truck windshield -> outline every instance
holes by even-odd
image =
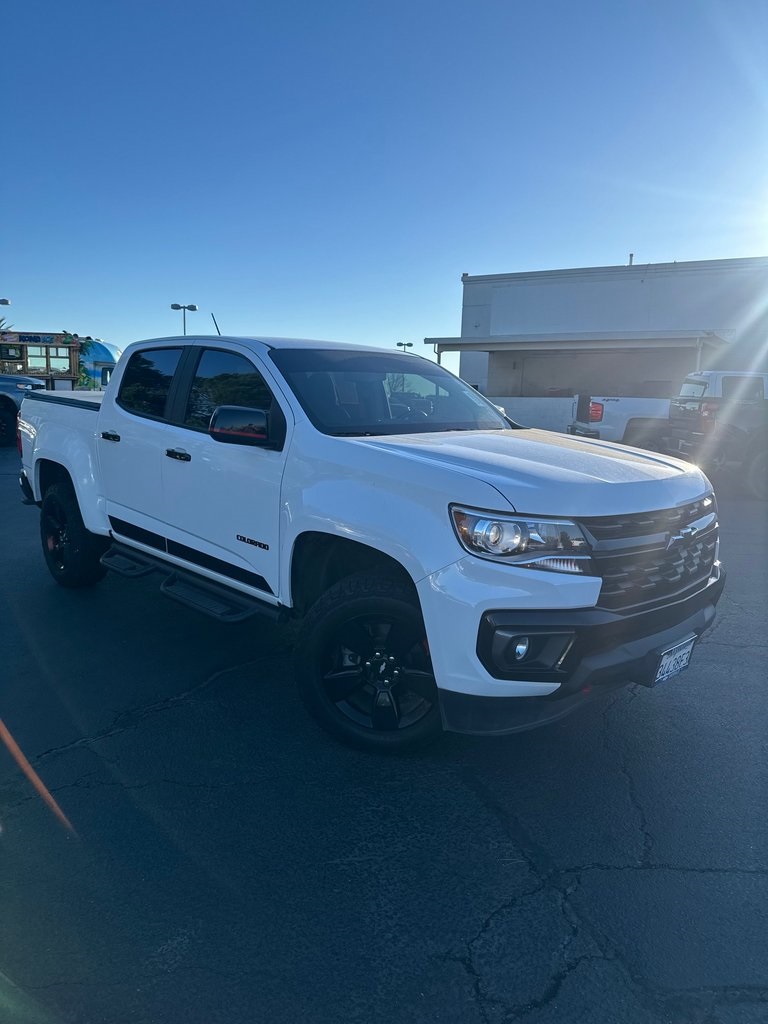
[[[399,353],[303,349],[272,349],[270,356],[289,384],[314,426],[323,433],[338,436],[353,436],[416,433],[464,430],[507,430],[512,425],[496,408],[475,390],[434,363],[416,356]]]
[[[708,386],[708,381],[688,378],[684,381],[681,386],[679,397],[684,398],[702,398],[706,393]]]

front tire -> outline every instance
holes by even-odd
[[[752,455],[746,467],[746,482],[749,492],[755,497],[762,500],[768,499],[768,452],[761,450]]]
[[[344,579],[323,595],[309,612],[301,628],[296,648],[295,665],[299,691],[306,707],[324,729],[347,744],[370,751],[399,752],[425,745],[442,731],[437,692],[421,613],[413,590],[395,579],[361,573]]]
[[[68,483],[57,483],[46,490],[41,507],[40,531],[44,557],[51,575],[62,586],[73,588],[91,586],[103,578],[107,571],[99,561],[109,544],[106,540],[90,532],[85,528],[73,488]]]

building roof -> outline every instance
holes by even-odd
[[[630,264],[513,272],[483,275],[462,274],[462,283],[487,282],[500,282],[506,280],[521,280],[525,279],[570,277],[587,275],[624,274],[643,272],[684,272],[713,270],[717,271],[730,270],[759,269],[762,265],[768,273],[768,256],[692,261],[676,261],[664,263],[644,263],[634,262]]]

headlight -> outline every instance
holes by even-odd
[[[493,513],[451,506],[450,512],[455,531],[462,546],[472,554],[495,561],[542,570],[591,575],[590,547],[578,524],[567,520]]]

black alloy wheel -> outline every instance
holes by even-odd
[[[60,585],[73,588],[93,585],[106,575],[106,570],[99,561],[108,544],[104,539],[91,533],[85,528],[74,491],[67,483],[59,483],[48,488],[42,501],[40,526],[43,554],[52,576]]]
[[[422,618],[413,591],[394,579],[360,574],[341,581],[320,599],[307,617],[297,648],[297,672],[301,694],[310,711],[326,729],[345,742],[368,749],[397,751],[421,745],[439,733],[441,728],[436,686]]]

